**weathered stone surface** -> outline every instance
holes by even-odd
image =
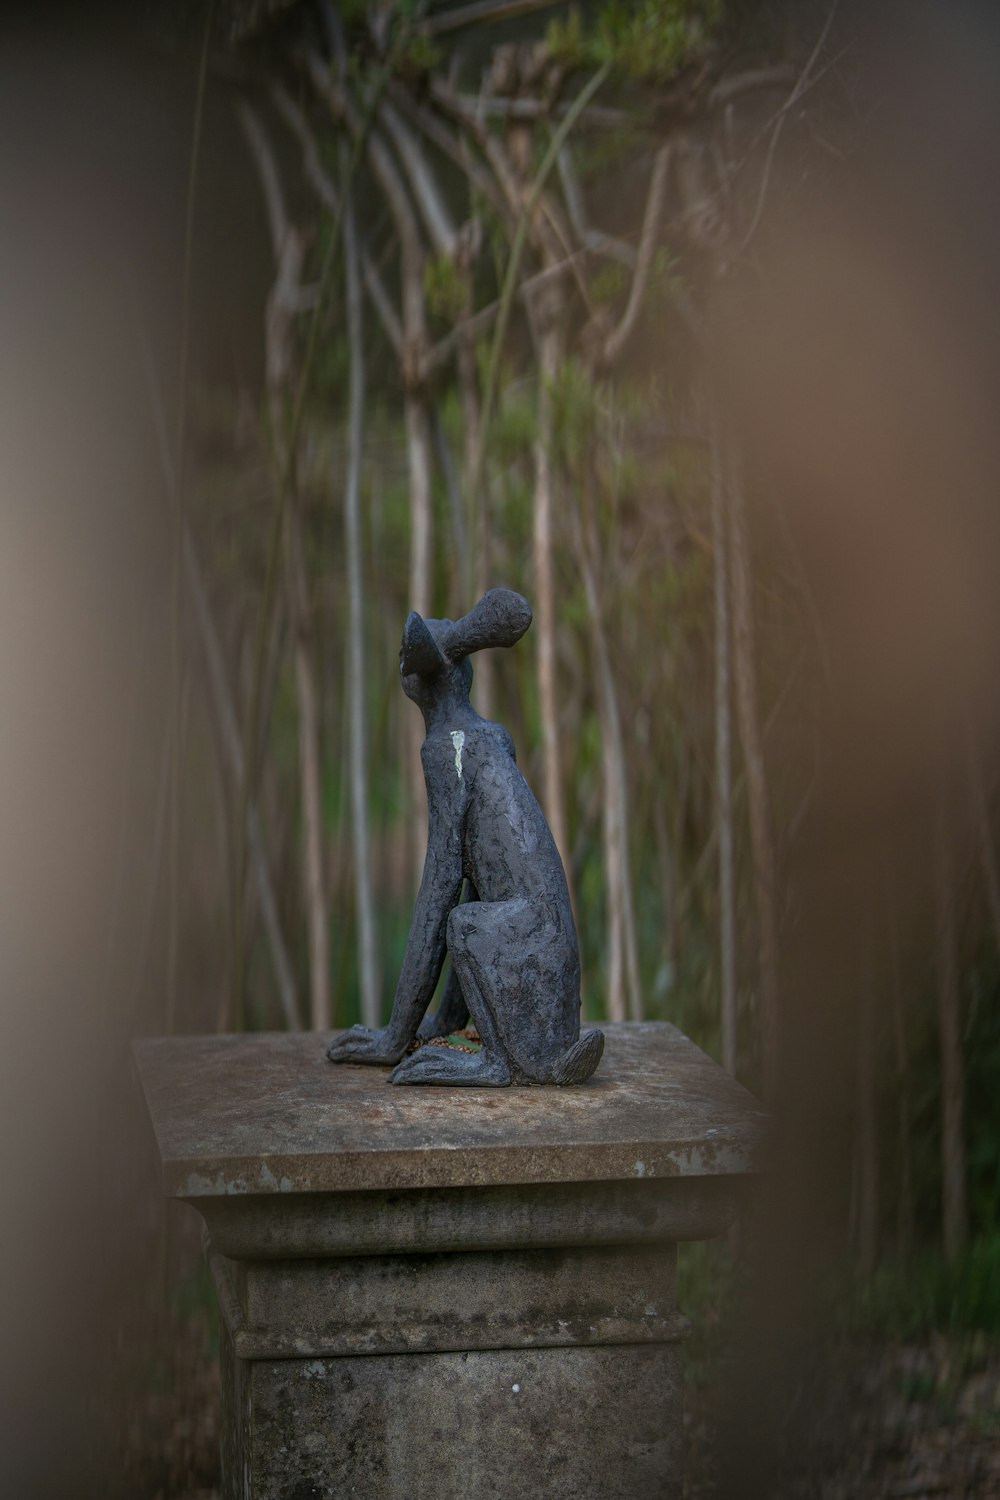
[[[747,1182],[745,1175],[706,1178],[680,1177],[603,1183],[593,1182],[335,1193],[200,1197],[190,1199],[205,1219],[216,1247],[229,1258],[258,1260],[278,1258],[401,1253],[471,1249],[488,1250],[552,1246],[635,1244],[712,1238],[728,1229]]]
[[[301,1500],[314,1496],[396,1500],[484,1500],[525,1495],[593,1500],[669,1500],[680,1492],[681,1402],[678,1343],[685,1329],[675,1305],[676,1239],[709,1237],[724,1230],[756,1166],[764,1120],[759,1105],[672,1026],[611,1025],[601,1072],[581,1088],[447,1091],[392,1089],[372,1068],[329,1067],[319,1035],[180,1038],[136,1043],[136,1059],[159,1143],[165,1192],[189,1200],[204,1217],[223,1318],[223,1500]]]
[[[388,1256],[255,1263],[249,1267],[213,1253],[212,1268],[236,1352],[244,1359],[469,1350],[486,1346],[512,1348],[669,1342],[683,1336],[687,1327],[675,1311],[675,1253],[672,1245],[645,1247]]]
[[[156,1039],[137,1041],[134,1049],[160,1150],[165,1194],[185,1198],[550,1183],[743,1174],[754,1170],[765,1116],[758,1103],[675,1028],[663,1022],[608,1025],[601,1071],[584,1086],[568,1090],[404,1090],[388,1088],[385,1074],[368,1067],[330,1067],[323,1054],[327,1036],[309,1033]]]
[[[253,1413],[249,1462],[254,1500],[311,1500],[315,1497],[356,1497],[361,1500],[504,1500],[535,1496],[542,1500],[671,1500],[681,1492],[681,1362],[675,1346],[498,1350],[429,1355],[254,1362],[244,1400]]]

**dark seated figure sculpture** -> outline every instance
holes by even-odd
[[[389,1024],[375,1031],[357,1025],[334,1040],[327,1053],[332,1062],[396,1065],[389,1081],[400,1084],[499,1086],[537,1083],[580,1084],[595,1071],[605,1042],[598,1029],[580,1036],[580,961],[566,879],[559,853],[538,803],[516,765],[512,738],[502,726],[482,719],[470,705],[471,653],[482,648],[515,645],[531,623],[531,606],[510,589],[492,589],[458,622],[407,617],[400,654],[402,689],[422,710],[427,734],[421,752],[429,805],[429,833],[426,860]],[[426,1016],[447,952],[453,966],[438,1013]],[[458,1036],[471,1016],[476,1035]],[[463,882],[469,883],[466,902],[461,901]]]

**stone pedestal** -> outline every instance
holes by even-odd
[[[193,1203],[201,1215],[223,1317],[224,1500],[340,1500],[506,1500],[519,1496],[594,1500],[668,1500],[681,1490],[682,1397],[679,1342],[685,1329],[675,1299],[676,1242],[717,1236],[729,1225],[754,1164],[764,1118],[757,1102],[672,1026],[652,1023],[608,1026],[606,1054],[596,1077],[581,1088],[474,1090],[392,1087],[383,1070],[330,1065],[323,1056],[328,1038],[314,1034],[159,1039],[137,1042],[134,1053],[159,1145],[165,1194]]]

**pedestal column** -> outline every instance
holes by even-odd
[[[755,1163],[763,1116],[757,1103],[675,1029],[662,1023],[608,1026],[606,1055],[596,1078],[580,1089],[443,1090],[393,1088],[380,1070],[330,1066],[318,1034],[164,1039],[136,1043],[135,1056],[160,1148],[164,1191],[199,1209],[223,1318],[223,1467],[225,1500],[299,1500],[330,1496],[377,1500],[479,1500],[524,1495],[602,1500],[658,1500],[680,1494],[682,1462],[681,1318],[675,1296],[676,1242],[714,1236],[727,1228]]]

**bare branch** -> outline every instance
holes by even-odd
[[[788,113],[811,85],[811,74],[825,43],[837,11],[839,0],[833,0],[824,25],[816,43],[790,94],[763,132],[758,133],[744,157],[744,161],[750,156],[765,133],[771,129],[771,136],[756,207],[749,227],[740,245],[740,254],[744,251],[755,233],[761,219],[778,142]]]
[[[542,119],[562,120],[573,106],[569,103],[549,101],[522,96],[509,98],[493,95],[475,95],[457,92],[455,96],[464,109],[472,111],[484,119],[490,118],[529,123]],[[590,105],[580,116],[580,123],[612,129],[637,126],[637,114],[605,106]],[[432,94],[435,90],[438,80],[432,80]]]
[[[303,152],[303,169],[318,198],[335,220],[340,215],[340,201],[338,191],[332,179],[323,167],[316,138],[303,111],[280,84],[275,84],[271,91],[276,107],[299,141]],[[377,268],[369,255],[361,248],[359,236],[359,248],[361,267],[366,289],[378,315],[384,331],[397,355],[401,354],[403,339],[400,321]]]
[[[423,288],[423,253],[416,216],[404,183],[385,143],[375,132],[370,131],[367,142],[368,157],[390,210],[399,240],[402,268],[403,331],[408,347],[404,360],[404,380],[411,381],[417,375],[426,337],[426,322]],[[361,119],[346,90],[334,80],[322,58],[313,50],[304,57],[307,68],[317,92],[335,117],[345,123],[355,139],[360,138],[362,126]]]
[[[450,257],[454,254],[458,238],[457,229],[434,174],[420,145],[395,109],[390,104],[383,104],[379,112],[379,117],[389,135],[408,174],[414,197],[431,241],[439,255]]]
[[[454,355],[463,340],[476,338],[488,330],[498,316],[502,303],[500,298],[458,323],[431,348],[423,365],[429,378],[444,366]],[[515,294],[521,299],[528,299],[547,283],[560,278],[571,265],[584,257],[586,251],[577,251],[575,254],[546,267],[523,281],[517,289]]]
[[[670,157],[670,145],[665,145],[657,154],[650,182],[636,264],[627,306],[618,326],[605,341],[603,352],[604,361],[610,366],[619,357],[635,326],[646,291],[655,256],[657,235],[662,214]]]
[[[430,35],[439,35],[468,26],[494,22],[555,5],[560,0],[473,0],[473,3],[427,17],[422,23],[421,30]]]
[[[632,269],[636,263],[636,252],[632,246],[593,227],[587,222],[582,193],[573,165],[571,150],[567,144],[559,153],[557,164],[564,197],[572,228],[579,241],[592,252],[618,261]]]
[[[288,230],[288,218],[274,157],[258,116],[251,106],[244,100],[237,104],[237,113],[252,152],[265,202],[273,254],[277,261],[280,257]]]
[[[708,96],[709,108],[719,108],[748,93],[778,88],[795,82],[796,74],[788,65],[776,65],[754,70],[749,70],[723,78],[713,86]]]
[[[573,247],[556,211],[544,190],[544,182],[548,172],[539,175],[531,189],[531,213],[526,212],[523,189],[501,143],[486,127],[476,101],[461,95],[442,80],[431,79],[431,94],[440,105],[467,130],[491,166],[504,194],[510,209],[520,219],[514,238],[524,237],[530,229],[548,261],[561,260],[572,252]],[[587,85],[567,111],[557,134],[559,138],[555,153],[581,116],[580,98],[585,93],[590,98],[606,77],[609,70],[606,66]],[[535,208],[541,208],[541,213],[536,219]]]
[[[394,100],[433,145],[454,163],[479,195],[491,206],[502,220],[509,220],[510,212],[504,196],[498,189],[494,179],[471,153],[464,139],[454,136],[437,117],[434,113],[415,100],[402,86],[395,84],[389,87]]]

